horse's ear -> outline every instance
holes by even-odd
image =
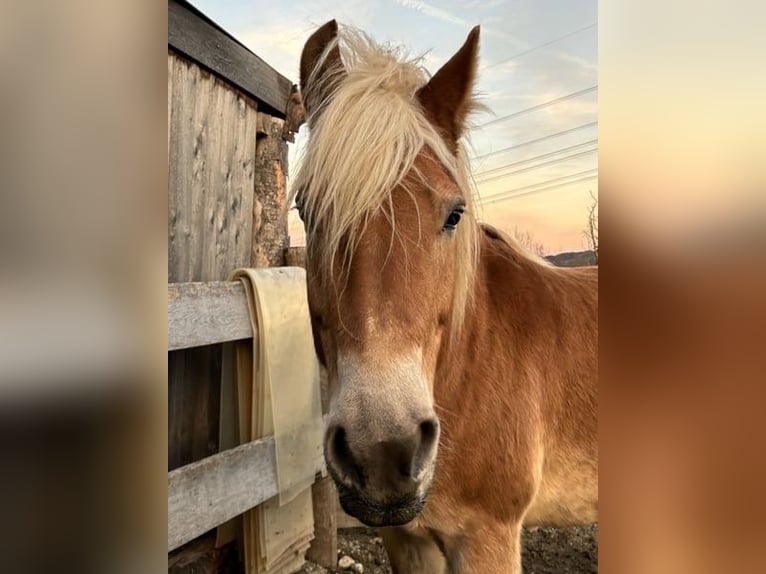
[[[345,73],[337,42],[338,32],[338,23],[333,19],[322,26],[309,37],[303,49],[300,62],[300,88],[309,121],[316,113],[319,106],[325,101],[337,82]]]
[[[441,132],[451,146],[455,145],[465,130],[467,117],[472,107],[472,92],[478,61],[478,48],[480,27],[476,26],[471,31],[466,41],[458,51],[430,80],[427,84],[418,90],[417,97],[425,112],[427,117]]]

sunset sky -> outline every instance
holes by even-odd
[[[306,39],[315,28],[330,19],[361,28],[380,41],[406,45],[411,54],[426,54],[425,65],[433,73],[460,47],[473,25],[482,24],[480,63],[477,90],[483,103],[492,111],[475,115],[469,151],[482,205],[478,217],[510,232],[515,228],[532,233],[550,253],[586,248],[583,235],[590,201],[589,192],[598,192],[598,134],[597,1],[567,2],[560,0],[452,0],[447,2],[406,0],[365,0],[354,2],[331,0],[297,0],[293,2],[194,0],[197,7],[289,79],[297,83],[299,55]],[[307,136],[305,126],[291,149],[291,161]],[[301,242],[294,220],[290,226],[294,242]]]

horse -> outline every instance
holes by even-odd
[[[307,289],[317,357],[326,370],[330,397],[324,440],[325,464],[336,485],[343,510],[368,526],[379,527],[394,573],[521,573],[521,526],[582,524],[597,521],[598,467],[597,420],[598,268],[559,269],[525,250],[513,238],[478,220],[465,145],[469,115],[479,105],[473,93],[478,61],[479,27],[473,28],[463,46],[431,77],[418,58],[409,57],[398,48],[379,45],[358,29],[339,27],[334,19],[316,30],[306,41],[300,60],[300,90],[310,134],[290,191],[306,230]]]

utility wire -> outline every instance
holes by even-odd
[[[599,122],[595,121],[572,128],[527,141],[499,150],[476,156],[470,159],[476,160],[483,159],[494,156],[516,149],[557,137],[585,129],[597,126]]]
[[[492,203],[501,198],[514,197],[516,196],[517,192],[522,192],[541,186],[545,186],[549,184],[553,184],[573,177],[583,176],[592,172],[597,171],[597,168],[592,168],[587,170],[550,179],[540,182],[501,192],[479,199],[479,203],[484,204]]]
[[[598,174],[588,176],[565,182],[551,185],[546,187],[516,194],[510,196],[489,201],[481,205],[488,205],[502,202],[524,196],[533,195],[537,193],[549,191],[573,184],[591,180],[598,179]]]
[[[513,55],[503,60],[488,65],[481,69],[482,70],[490,69],[497,66],[501,65],[528,54],[561,41],[565,39],[593,28],[597,26],[598,22],[593,22],[593,23],[565,34],[561,36],[529,48]]]
[[[481,205],[488,205],[514,199],[523,196],[532,195],[541,192],[549,191],[577,183],[590,180],[598,179],[598,174],[588,176],[573,180],[557,184],[550,185],[550,186],[517,194],[502,198],[498,198]]]
[[[598,85],[597,84],[588,88],[574,92],[565,95],[542,103],[510,114],[505,116],[500,117],[475,126],[477,128],[482,128],[512,119],[523,115],[529,113],[543,109],[567,100],[575,98],[598,90]]]
[[[588,141],[563,148],[507,164],[481,172],[474,174],[477,184],[488,179],[489,178],[482,179],[483,176],[491,175],[504,170],[508,168],[526,164],[540,159],[544,159],[558,155],[570,151],[598,143],[598,139],[596,138]]]
[[[482,183],[516,175],[551,165],[554,165],[561,162],[592,154],[598,150],[597,146],[596,148],[590,149],[584,151],[559,158],[554,159],[514,171],[507,173],[496,175],[477,182]]]

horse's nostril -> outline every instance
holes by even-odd
[[[421,442],[424,443],[433,444],[437,438],[438,428],[438,422],[436,418],[426,420],[420,423]]]
[[[422,421],[419,425],[419,434],[420,432],[419,443],[412,464],[412,477],[418,477],[430,461],[435,450],[438,439],[439,429],[438,419],[433,418]]]
[[[362,475],[351,451],[348,443],[345,429],[340,426],[336,426],[330,429],[329,454],[330,460],[336,467],[340,479],[344,482],[350,482],[359,487],[363,487],[363,480]]]
[[[409,427],[400,426],[385,439],[381,440],[366,429],[354,429],[335,424],[328,429],[326,437],[326,452],[327,466],[337,482],[350,489],[366,492],[381,499],[394,499],[410,495],[418,489],[428,470],[433,465],[439,434],[439,419],[433,418],[423,419]]]

